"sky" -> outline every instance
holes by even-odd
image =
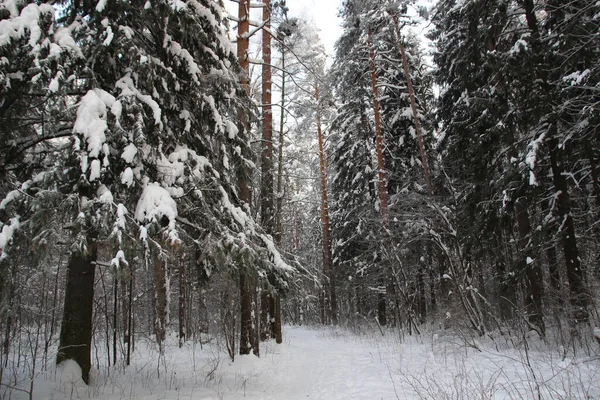
[[[341,30],[340,25],[341,21],[337,15],[339,6],[342,0],[288,0],[287,4],[290,10],[289,15],[301,18],[307,20],[313,19],[317,27],[320,31],[320,37],[329,55],[333,57],[333,52],[334,44],[341,34]]]
[[[289,17],[298,17],[308,21],[313,20],[320,31],[320,37],[325,48],[329,55],[333,58],[333,50],[335,42],[341,34],[341,30],[340,25],[341,21],[337,15],[339,6],[342,0],[287,0],[287,5],[289,9]],[[238,4],[232,1],[225,0],[225,5],[228,11],[233,15],[237,15]],[[260,3],[262,0],[252,0],[252,2]]]

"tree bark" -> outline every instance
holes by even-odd
[[[525,206],[519,198],[515,203],[515,210],[519,234],[519,252],[517,264],[526,271],[526,290],[524,302],[529,322],[539,328],[541,334],[545,335],[545,328],[543,318],[543,305],[542,301],[543,295],[543,288],[542,273],[539,261],[533,259],[530,249],[529,241],[531,234],[531,228],[529,214]]]
[[[376,150],[378,165],[379,196],[380,206],[380,212],[384,227],[387,228],[388,224],[388,210],[387,212],[388,195],[386,182],[384,158],[383,151],[383,138],[381,128],[381,122],[379,100],[377,74],[375,60],[375,52],[372,43],[371,36],[369,36],[370,50],[370,57],[371,79],[373,99],[373,104],[376,135]]]
[[[556,195],[556,199],[559,219],[560,223],[560,232],[570,292],[571,318],[572,323],[586,322],[589,317],[588,311],[589,299],[589,294],[584,281],[584,273],[579,258],[579,254],[573,219],[571,215],[570,199],[567,182],[564,175],[564,169],[562,163],[562,151],[559,145],[559,141],[553,135],[552,131],[546,142],[549,149],[551,166]],[[550,129],[556,130],[556,125]]]
[[[283,195],[283,154],[284,138],[285,116],[286,76],[285,70],[286,66],[285,49],[282,49],[281,59],[282,67],[281,99],[279,129],[278,154],[278,163],[277,186],[276,201],[275,224],[275,229],[274,238],[278,246],[281,246],[282,232],[282,217]]]
[[[239,278],[240,302],[240,354],[249,354],[251,350],[258,356],[259,354],[259,344],[255,330],[255,325],[253,315],[253,302],[254,282],[244,265],[240,265]],[[249,46],[249,29],[250,23],[249,18],[250,0],[239,0],[238,17],[237,54],[241,69],[240,84],[248,96],[250,95],[249,60],[247,54]],[[240,201],[247,212],[249,212],[252,202],[252,193],[250,185],[250,180],[251,172],[247,165],[243,165],[239,173],[238,184]],[[248,132],[249,127],[247,114],[245,110],[240,109],[238,113],[238,125],[241,131]]]
[[[379,188],[378,192],[380,213],[384,230],[387,231],[388,223],[388,196],[385,172],[385,168],[383,150],[383,138],[381,128],[381,122],[379,100],[377,74],[375,60],[375,53],[370,32],[369,33],[370,55],[371,80],[373,99],[373,105],[376,136],[376,150],[378,166],[378,176]],[[385,292],[386,284],[386,273],[382,270],[379,284],[382,289],[378,293],[378,320],[381,325],[386,325],[387,321],[386,308],[386,296]]]
[[[89,376],[91,364],[92,319],[93,309],[95,264],[97,256],[96,243],[89,237],[87,252],[72,252],[67,268],[67,278],[59,347],[57,355],[57,364],[70,359],[75,360],[82,370],[82,380],[89,385]]]
[[[261,224],[267,234],[274,236],[275,232],[274,219],[274,192],[273,183],[274,179],[273,142],[272,89],[271,52],[271,36],[270,32],[271,26],[271,7],[270,0],[263,0],[263,20],[264,28],[262,34],[262,51],[263,55],[262,74],[262,128],[263,132],[262,141],[261,174]],[[274,336],[274,327],[273,320],[275,315],[274,297],[278,295],[273,293],[269,290],[263,290],[261,294],[261,329],[260,337],[262,341]],[[269,279],[270,286],[274,283],[274,279]]]
[[[404,46],[401,39],[397,15],[393,15],[393,19],[396,37],[396,44],[401,55],[404,73],[407,84],[413,117],[418,145],[426,184],[429,196],[433,196],[434,193],[428,159],[424,144],[422,130],[417,108],[415,92],[412,82],[408,60]]]
[[[253,279],[241,271],[239,278],[239,282],[241,299],[241,307],[240,311],[241,319],[240,342],[240,355],[245,355],[250,354],[251,350],[257,357],[259,354],[258,339],[256,336],[256,329],[253,316],[253,290],[254,286]]]
[[[324,304],[330,314],[331,323],[338,324],[338,318],[337,301],[335,287],[335,276],[332,259],[331,236],[330,220],[329,215],[325,151],[323,134],[321,124],[321,113],[319,85],[315,89],[315,97],[317,110],[316,114],[320,167],[321,189],[321,212],[322,234],[323,270],[325,277],[324,288],[325,286],[325,293]]]
[[[181,348],[186,339],[186,288],[186,274],[185,261],[180,259],[179,268],[179,275],[178,279],[179,287],[178,308],[179,336],[179,347]]]
[[[153,279],[155,302],[155,312],[154,331],[161,350],[162,352],[162,344],[166,338],[166,326],[168,317],[167,278],[167,266],[166,257],[168,256],[161,251],[159,251],[154,264]]]

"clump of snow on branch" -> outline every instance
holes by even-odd
[[[144,189],[137,204],[135,214],[135,219],[142,224],[147,225],[154,223],[159,223],[163,217],[168,219],[167,233],[169,240],[173,243],[179,242],[179,238],[176,230],[177,204],[168,191],[157,183],[150,183]]]
[[[89,180],[93,181],[99,177],[101,167],[98,159],[102,150],[107,158],[107,146],[104,146],[106,141],[106,137],[105,133],[108,128],[107,119],[107,107],[112,107],[115,102],[115,98],[108,93],[100,89],[95,89],[88,91],[81,101],[77,111],[77,116],[73,128],[73,132],[77,134],[81,134],[87,144],[87,154],[81,155],[81,168],[83,173],[87,172],[87,157],[95,158],[92,162]]]
[[[530,170],[529,184],[533,186],[537,186],[537,182],[534,170],[537,160],[537,153],[545,137],[545,134],[542,134],[536,139],[531,142],[528,146],[528,150],[525,161],[528,166],[529,166]]]
[[[15,231],[19,228],[20,224],[19,220],[19,216],[17,216],[11,219],[10,219],[9,223],[2,226],[2,230],[0,233],[0,249],[1,253],[0,257],[0,261],[6,258],[7,254],[4,251],[6,247],[11,241],[14,235]]]
[[[25,37],[29,32],[29,45],[35,48],[42,35],[42,31],[39,25],[39,21],[45,13],[53,16],[55,11],[52,6],[45,4],[38,5],[34,4],[30,4],[23,8],[17,17],[18,10],[16,2],[7,2],[8,4],[3,3],[0,7],[9,9],[12,18],[0,20],[0,47],[10,44],[13,40],[17,40]]]

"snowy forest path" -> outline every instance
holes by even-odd
[[[355,337],[343,336],[335,330],[314,330],[309,328],[286,326],[284,334],[284,345],[277,345],[270,341],[263,345],[261,359],[252,361],[251,356],[235,361],[234,366],[240,361],[245,364],[237,374],[248,378],[248,383],[243,394],[245,399],[279,400],[298,399],[346,399],[350,400],[367,399],[395,399],[394,384],[390,377],[389,366],[394,363],[383,347],[366,346]]]

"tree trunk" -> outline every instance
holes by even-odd
[[[239,282],[241,301],[241,307],[240,311],[241,319],[240,342],[240,355],[245,355],[250,354],[251,350],[257,357],[259,354],[259,343],[256,332],[255,322],[253,316],[253,302],[254,280],[247,275],[247,273],[241,272],[240,275]]]
[[[317,110],[316,114],[319,152],[321,183],[321,210],[323,258],[323,270],[325,277],[324,287],[325,287],[325,306],[329,311],[332,324],[338,324],[338,316],[337,303],[335,287],[335,275],[332,260],[331,235],[328,201],[326,166],[326,160],[324,146],[324,141],[321,122],[320,94],[318,85],[315,90],[315,97]]]
[[[270,33],[271,25],[271,9],[270,0],[263,0],[263,18],[264,28],[262,34],[262,51],[263,55],[262,74],[262,126],[263,132],[261,166],[261,223],[266,233],[275,236],[273,174],[274,170],[273,153],[273,142],[272,94],[271,47],[271,37]],[[273,322],[275,310],[273,297],[278,295],[273,295],[270,290],[263,290],[261,294],[261,340],[265,340],[273,336]],[[274,284],[274,279],[269,279],[270,284]]]
[[[379,100],[377,74],[375,60],[375,52],[371,38],[371,34],[369,31],[370,57],[371,79],[373,99],[373,105],[376,136],[376,150],[378,166],[378,178],[379,188],[378,192],[380,213],[384,230],[387,231],[388,221],[388,196],[385,173],[385,168],[383,150],[383,138],[381,128],[381,124]],[[378,293],[378,320],[381,325],[386,325],[387,321],[386,308],[386,296],[385,291]],[[386,288],[386,272],[382,270],[379,284],[382,288]],[[386,231],[383,235],[387,235]]]
[[[531,227],[527,208],[519,198],[515,203],[515,210],[519,234],[519,252],[517,264],[526,271],[526,291],[524,300],[526,312],[528,316],[529,322],[538,328],[543,336],[545,332],[543,317],[543,305],[542,301],[543,293],[543,288],[542,273],[539,261],[533,259],[529,244],[531,232]]]
[[[185,261],[180,259],[179,266],[179,275],[178,279],[179,287],[178,308],[179,336],[179,347],[181,348],[186,339],[187,339],[186,334],[186,279],[186,274]]]
[[[113,285],[113,318],[112,322],[113,336],[113,366],[116,366],[117,361],[117,357],[118,329],[118,292],[119,282],[118,273],[118,269],[116,266],[114,270]]]
[[[250,276],[244,265],[241,265],[239,275],[240,307],[240,354],[249,354],[251,349],[257,356],[259,353],[258,341],[256,336],[255,327],[253,316],[253,304],[254,280]],[[238,17],[237,54],[241,69],[240,84],[249,97],[250,94],[249,59],[248,60],[249,36],[248,38],[250,22],[249,19],[250,0],[239,0]],[[247,165],[243,165],[238,175],[239,197],[243,208],[249,213],[252,202],[252,194],[250,183],[251,171]],[[247,112],[241,108],[238,113],[238,125],[240,130],[247,133],[249,129]]]
[[[126,339],[127,346],[126,365],[130,366],[131,357],[133,342],[133,280],[134,276],[133,271],[133,267],[129,268],[130,273],[128,287],[128,296],[127,319],[127,327],[125,339]]]
[[[153,279],[155,302],[155,310],[154,331],[161,350],[162,352],[162,344],[166,338],[166,326],[168,318],[168,314],[167,279],[167,264],[166,259],[167,255],[161,251],[159,251],[154,264]]]
[[[121,295],[121,313],[123,333],[123,342],[127,344],[128,338],[129,323],[128,310],[128,279],[131,279],[129,272],[129,267],[124,267],[121,275],[119,280]]]
[[[89,385],[89,375],[91,363],[92,319],[93,309],[95,266],[97,255],[96,243],[90,238],[88,242],[87,253],[73,252],[70,257],[67,269],[67,278],[59,347],[57,355],[57,364],[70,359],[75,360],[82,370],[82,380]]]
[[[428,160],[424,144],[422,130],[417,108],[415,92],[412,83],[409,64],[404,46],[401,39],[397,15],[393,15],[396,38],[396,44],[401,54],[402,62],[409,95],[416,134],[425,180],[429,196],[433,196],[435,192],[433,188]]]
[[[558,262],[556,253],[556,249],[555,245],[553,241],[547,242],[546,256],[548,264],[549,275],[550,281],[550,285],[552,292],[552,298],[556,301],[555,306],[557,313],[562,312],[564,305],[564,301],[562,295],[562,288]]]
[[[571,210],[569,194],[567,183],[564,175],[564,169],[562,163],[562,152],[557,139],[551,135],[547,140],[550,155],[551,167],[555,189],[559,220],[561,223],[560,232],[570,292],[571,316],[572,323],[587,322],[589,317],[587,308],[589,304],[589,296],[584,279],[584,273],[580,263],[579,254]],[[556,125],[551,128],[556,131]]]
[[[383,151],[383,138],[381,128],[381,124],[379,100],[377,74],[375,60],[375,54],[371,38],[369,33],[370,53],[371,83],[372,85],[373,103],[376,135],[376,150],[378,165],[379,196],[380,206],[380,212],[384,227],[387,228],[388,224],[388,214],[387,209],[388,195],[386,183],[384,158]]]
[[[262,74],[262,146],[261,169],[261,223],[267,234],[274,235],[274,202],[273,179],[273,142],[272,133],[273,129],[272,112],[272,98],[271,94],[272,86],[271,59],[270,10],[270,0],[263,0],[263,21],[264,27],[262,35],[262,51],[263,55]]]
[[[275,339],[277,344],[281,344],[283,340],[282,339],[282,330],[281,307],[281,299],[279,295],[274,298],[275,316],[273,326],[274,333]]]
[[[424,261],[421,256],[419,260],[419,265],[417,275],[417,289],[416,293],[417,301],[417,307],[419,323],[423,325],[426,321],[426,298],[425,294],[424,271],[425,267],[424,265]]]
[[[274,238],[278,246],[281,246],[282,234],[282,216],[283,194],[283,153],[284,139],[285,117],[286,75],[285,70],[286,66],[285,49],[283,49],[281,56],[282,73],[281,92],[281,97],[278,146],[278,163],[277,186],[276,202],[275,223],[275,229]]]

